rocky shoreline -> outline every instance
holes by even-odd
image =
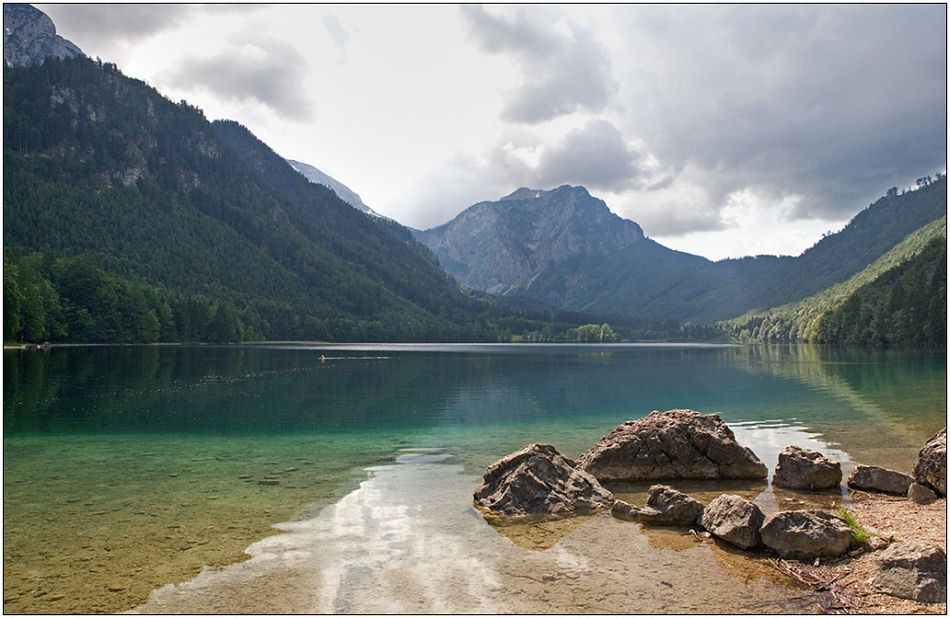
[[[608,487],[617,482],[738,479],[764,480],[767,468],[751,450],[738,444],[732,432],[717,415],[671,409],[620,425],[574,462],[549,445],[531,444],[491,465],[473,495],[475,506],[489,519],[527,520],[571,517],[609,508],[614,517],[643,525],[685,527],[698,540],[712,537],[746,551],[772,556],[775,567],[790,576],[830,595],[826,610],[890,612],[895,607],[910,607],[917,612],[946,613],[946,428],[932,437],[919,452],[913,476],[874,466],[857,466],[846,483],[856,497],[851,512],[840,507],[833,509],[781,510],[766,517],[755,503],[735,494],[722,494],[706,505],[666,484],[652,484],[643,507],[615,499]],[[780,453],[771,485],[798,492],[840,491],[841,465],[815,452],[791,444]],[[916,531],[929,530],[928,535],[894,533],[873,507],[886,504],[902,522],[917,521]],[[818,568],[833,569],[822,576]]]

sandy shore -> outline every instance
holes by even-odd
[[[946,550],[947,528],[947,499],[940,499],[928,505],[920,505],[902,497],[893,497],[876,494],[859,494],[847,508],[867,531],[908,542],[919,541],[937,544]],[[834,579],[839,593],[851,603],[851,613],[866,614],[947,614],[947,603],[924,604],[883,594],[874,589],[870,581],[876,573],[878,552],[869,552],[854,557],[849,556],[827,563],[820,568],[827,579]]]

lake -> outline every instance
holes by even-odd
[[[857,463],[883,465],[910,473],[919,447],[946,423],[946,353],[782,346],[642,345],[290,345],[57,347],[47,351],[4,350],[4,610],[8,613],[114,612],[118,611],[258,613],[278,612],[761,613],[818,611],[814,597],[758,558],[675,529],[649,529],[605,515],[503,527],[488,525],[472,506],[472,493],[489,463],[531,442],[550,443],[575,458],[618,425],[657,410],[688,408],[720,415],[771,470],[788,443],[818,450],[842,463],[845,478]],[[767,512],[849,500],[848,495],[773,491],[768,483],[674,484],[705,502],[724,491],[746,495]],[[630,486],[616,495],[642,504],[646,488]]]

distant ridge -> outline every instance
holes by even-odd
[[[374,216],[386,218],[381,215],[365,204],[357,193],[352,190],[341,182],[331,177],[315,167],[305,163],[290,159],[285,159],[289,164],[311,182],[325,186],[332,190],[344,201],[361,211]]]
[[[444,225],[414,234],[437,254],[443,266],[465,285],[498,294],[523,297],[565,310],[654,319],[670,319],[706,324],[798,301],[855,275],[918,229],[946,214],[946,177],[938,173],[937,178],[899,195],[895,187],[855,216],[841,232],[828,235],[798,257],[758,256],[712,262],[702,257],[669,249],[646,237],[638,225],[611,213],[604,202],[590,195],[583,187],[561,187],[549,191],[521,188],[497,201],[476,203]]]

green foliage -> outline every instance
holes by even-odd
[[[889,270],[873,281],[859,288],[839,307],[822,315],[816,330],[815,340],[820,343],[885,345],[907,347],[945,347],[947,342],[946,321],[947,251],[946,237],[934,238],[922,251],[911,259]]]
[[[833,509],[833,513],[844,520],[851,530],[851,548],[863,547],[868,548],[870,535],[849,511],[845,508],[840,506]]]
[[[920,337],[906,337],[910,327],[904,325],[904,336],[886,337],[872,337],[860,334],[869,332],[870,324],[863,323],[873,319],[877,319],[876,330],[884,334],[883,320],[887,319],[887,306],[881,305],[874,311],[867,307],[860,311],[861,297],[854,295],[863,287],[878,281],[878,288],[891,280],[886,274],[908,262],[915,260],[926,251],[939,251],[930,245],[946,245],[946,216],[920,228],[855,276],[798,302],[761,312],[752,312],[721,324],[738,341],[769,343],[783,342],[840,343],[861,343],[927,346],[946,345],[945,327],[941,329],[940,306],[946,307],[946,292],[939,287],[940,274],[936,273],[928,279],[929,286],[918,280],[902,282],[900,286],[911,285],[915,291],[914,305],[926,303],[928,307],[926,318],[917,310],[910,314],[916,319],[915,326],[928,329],[919,331]],[[841,320],[854,320],[860,318],[863,322],[852,322],[845,330],[850,330],[851,335],[844,335]],[[895,300],[911,300],[899,288],[895,293]],[[892,304],[890,308],[896,312],[898,307]],[[837,326],[833,326],[834,320],[838,320]]]

